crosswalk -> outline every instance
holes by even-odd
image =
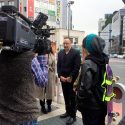
[[[110,63],[114,62],[125,63],[125,59],[112,58],[110,58],[109,61]]]

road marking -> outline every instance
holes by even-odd
[[[109,62],[118,62],[125,63],[125,60],[121,59],[109,59]]]

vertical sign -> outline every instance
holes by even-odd
[[[34,0],[28,0],[28,18],[33,18],[34,16]]]
[[[19,12],[22,13],[22,0],[19,0]]]
[[[60,0],[57,0],[57,19],[56,20],[57,24],[60,24],[60,19],[61,11],[60,13],[61,9],[61,4]]]

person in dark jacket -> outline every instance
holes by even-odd
[[[21,53],[17,53],[10,50],[5,50],[3,49],[0,54],[0,67],[1,71],[0,72],[0,125],[35,125],[33,124],[37,125],[37,119],[39,116],[40,115],[39,110],[37,105],[37,101],[35,97],[35,86],[31,69],[31,63],[33,56],[34,58],[34,53],[30,51],[25,52]]]
[[[107,55],[103,53],[103,52],[105,45],[105,41],[101,38],[94,34],[89,34],[91,35],[88,35],[84,38],[82,48],[83,46],[83,54],[86,55],[85,60],[81,68],[80,83],[79,82],[80,86],[77,95],[78,103],[77,101],[78,110],[81,112],[82,116],[83,124],[86,125],[105,125],[105,117],[107,113],[107,106],[106,102],[103,102],[101,98],[103,97],[104,90],[101,86],[101,85],[103,81],[103,75],[109,60]]]
[[[59,52],[58,54],[57,69],[58,75],[60,79],[62,86],[63,93],[64,97],[66,113],[63,114],[59,117],[61,118],[65,118],[69,116],[70,116],[67,122],[65,123],[68,125],[72,124],[75,120],[76,122],[76,100],[75,102],[76,95],[74,91],[73,90],[73,84],[77,77],[79,73],[81,59],[79,51],[76,50],[71,47],[71,42],[69,38],[65,38],[67,39],[64,39],[63,46],[64,44],[64,49]]]

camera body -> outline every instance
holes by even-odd
[[[44,38],[44,40],[45,41],[41,43],[46,45],[50,45],[45,43],[44,42],[51,42],[48,40],[46,40],[51,34],[49,29],[42,29],[45,24],[46,26],[46,22],[48,18],[45,14],[41,13],[39,13],[39,14],[33,22],[32,22],[27,18],[23,15],[17,11],[16,7],[12,6],[4,6],[1,8],[0,15],[0,43],[2,43],[2,47],[5,48],[6,48],[12,51],[19,52],[24,52],[30,50],[34,50],[34,46],[35,47],[36,47],[38,41],[40,42],[40,39],[42,42]],[[41,47],[41,49],[45,49],[48,48],[43,45]],[[48,31],[47,34],[44,34],[45,31]],[[47,51],[48,53],[48,50],[44,50],[44,52]],[[39,47],[37,46],[40,50],[40,46]],[[35,48],[35,50],[37,50],[37,48]],[[50,46],[49,47],[50,49]]]

